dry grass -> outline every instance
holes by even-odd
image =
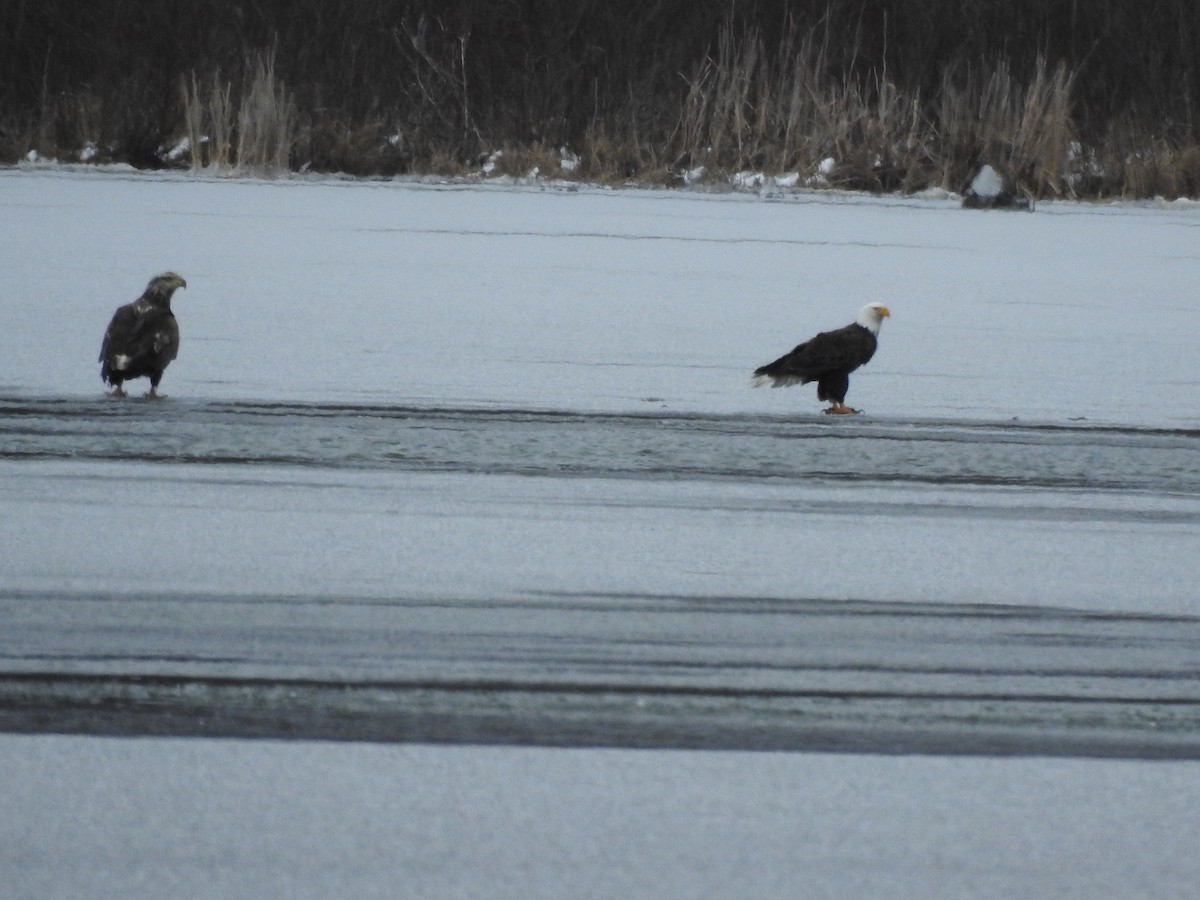
[[[691,166],[703,164],[711,172],[729,173],[749,169],[778,173],[793,172],[813,174],[823,159],[831,157],[838,162],[832,181],[840,186],[887,191],[923,187],[930,164],[930,131],[919,97],[907,96],[881,72],[863,83],[850,75],[831,76],[826,58],[827,36],[814,31],[801,35],[793,28],[774,56],[768,56],[763,39],[755,32],[736,42],[728,30],[722,34],[716,58],[704,61],[690,80],[674,139],[678,159]]]
[[[1065,171],[1071,145],[1076,142],[1070,116],[1073,78],[1060,63],[1052,72],[1041,58],[1028,78],[1017,78],[1003,59],[989,70],[975,69],[962,76],[948,72],[944,77],[939,100],[937,144],[941,163],[941,185],[956,190],[983,161],[995,167],[1017,191],[1036,196],[1057,196],[1073,192]]]
[[[1017,192],[1030,196],[1194,196],[1200,193],[1200,147],[1177,148],[1128,124],[1114,126],[1103,151],[1082,148],[1071,123],[1073,74],[1040,58],[1031,73],[1018,76],[1006,61],[945,72],[938,94],[929,101],[901,89],[882,72],[865,79],[829,74],[826,57],[827,35],[792,30],[773,55],[757,31],[736,40],[728,29],[721,34],[715,57],[704,60],[687,80],[673,130],[658,141],[642,138],[634,114],[615,123],[597,116],[579,141],[579,166],[564,173],[559,149],[540,141],[502,141],[487,170],[490,175],[568,177],[603,183],[682,184],[682,173],[704,170],[697,183],[725,184],[734,172],[812,175],[826,158],[836,162],[821,184],[875,192],[916,191],[933,185],[960,192],[984,161],[1000,171]],[[416,172],[461,177],[480,171],[480,158],[464,159],[459,148],[425,136],[419,123],[385,128],[379,121],[360,125],[300,120],[290,93],[276,75],[272,53],[250,59],[242,92],[231,99],[231,86],[214,75],[206,91],[194,76],[184,84],[183,106],[193,168],[266,174],[286,170],[294,153],[301,165],[359,175]]]
[[[191,165],[194,170],[226,171],[232,169],[232,153],[231,136],[233,132],[233,113],[230,97],[230,85],[221,81],[220,76],[214,73],[206,96],[201,94],[201,88],[194,74],[183,85],[184,122],[189,143]]]
[[[291,150],[296,142],[296,112],[294,103],[284,84],[275,76],[274,53],[256,55],[247,65],[248,74],[239,95],[233,96],[231,84],[214,72],[206,91],[194,74],[182,82],[183,123],[190,147],[190,161],[193,169],[214,172],[239,172],[269,175],[289,171]]]
[[[247,84],[243,91],[237,117],[238,127],[236,159],[240,171],[270,174],[287,171],[295,135],[296,112],[292,99],[283,82],[275,76],[274,51],[257,56],[252,62]]]
[[[1165,138],[1130,127],[1128,131],[1116,130],[1097,152],[1098,169],[1101,174],[1096,180],[1092,192],[1097,196],[1160,197],[1171,199],[1182,197],[1200,198],[1200,147],[1193,145],[1181,148]]]
[[[54,77],[78,61],[55,46],[0,39],[0,45],[23,54],[25,66],[0,61],[22,77],[0,84],[0,160],[17,161],[33,148],[45,157],[72,160],[94,143],[97,161],[124,160],[140,166],[171,165],[161,152],[187,134],[193,170],[265,174],[301,169],[387,176],[413,172],[468,178],[480,171],[481,158],[499,148],[492,174],[575,178],[595,182],[727,186],[735,173],[798,174],[801,182],[880,192],[910,192],[933,186],[960,191],[984,162],[1000,171],[1016,191],[1035,197],[1200,196],[1200,116],[1183,85],[1200,84],[1200,68],[1186,51],[1184,4],[1146,18],[1113,6],[1072,26],[1089,28],[1116,15],[1126,29],[1181,35],[1174,80],[1118,77],[1140,69],[1089,51],[1077,36],[1037,57],[1042,41],[1017,41],[1012,34],[1041,34],[1059,12],[1025,0],[989,11],[944,0],[906,7],[912,16],[886,18],[892,0],[869,3],[821,0],[785,4],[790,20],[752,4],[694,3],[685,22],[661,4],[627,9],[609,0],[588,0],[542,8],[543,15],[520,19],[489,4],[381,0],[375,13],[303,0],[305,15],[322,25],[319,33],[275,0],[263,0],[258,33],[228,35],[228,23],[191,6],[172,15],[196,17],[197,29],[177,31],[155,54],[128,54],[118,41],[95,42],[108,82],[83,63],[66,89]],[[127,3],[115,18],[82,8],[96,29],[118,21],[153,21],[153,6]],[[579,165],[567,173],[559,165],[564,144],[579,154]],[[185,44],[193,54],[166,69],[161,62]],[[59,0],[48,0],[28,10],[59,9]],[[1105,92],[1122,95],[1108,110]],[[1097,71],[1112,75],[1098,88]],[[24,104],[5,108],[6,96]]]
[[[763,40],[754,32],[736,42],[727,30],[721,37],[716,58],[704,61],[690,80],[674,139],[679,159],[690,165],[704,164],[710,172],[730,173],[746,169],[810,173],[827,157],[837,162],[828,182],[836,186],[875,191],[913,191],[934,185],[958,191],[984,161],[991,164],[1021,192],[1039,196],[1067,194],[1077,182],[1064,177],[1069,148],[1075,139],[1070,116],[1073,79],[1062,64],[1051,70],[1041,58],[1027,78],[1016,78],[1005,61],[944,76],[939,95],[928,103],[918,94],[903,91],[882,71],[865,78],[830,74],[825,56],[828,36],[812,32],[802,35],[793,30],[774,59],[767,56]]]

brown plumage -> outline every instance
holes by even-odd
[[[138,299],[117,309],[105,333],[99,357],[101,380],[112,386],[111,395],[124,396],[123,381],[148,376],[151,386],[145,397],[158,398],[157,388],[167,366],[177,356],[180,339],[179,328],[171,308],[171,298],[177,288],[186,288],[186,281],[171,271],[154,277]]]

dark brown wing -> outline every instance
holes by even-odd
[[[870,360],[877,346],[876,336],[856,323],[840,329],[820,333],[773,362],[761,367],[753,373],[756,378],[771,379],[776,387],[818,380],[822,375],[835,372],[847,374]]]
[[[136,328],[137,314],[133,303],[118,307],[106,330],[100,351],[99,362],[111,365],[117,355],[126,353],[126,349],[132,342],[132,337]]]
[[[99,360],[102,364],[101,377],[108,382],[111,374],[118,374],[122,380],[136,378],[154,372],[161,373],[178,354],[179,332],[175,316],[168,310],[160,307],[138,308],[137,302],[120,307],[113,316],[103,339]]]

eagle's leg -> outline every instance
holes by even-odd
[[[162,376],[162,371],[150,373],[150,389],[143,395],[147,399],[165,399],[165,395],[159,394],[157,388]]]
[[[850,407],[839,401],[832,401],[832,405],[824,411],[826,414],[837,415],[846,415],[857,414],[862,411]]]
[[[119,398],[123,398],[127,396],[127,394],[120,383],[114,384],[108,394],[110,397]]]

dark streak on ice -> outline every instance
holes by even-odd
[[[7,590],[0,599],[0,730],[19,731],[671,747],[1200,758],[1200,618],[1016,605],[622,593],[531,592],[490,600],[435,596],[258,596],[75,589],[58,591]],[[803,485],[930,486],[922,503],[879,502],[871,493],[803,494],[804,511],[830,515],[1002,516],[1022,520],[1083,520],[1172,527],[1200,524],[1200,430],[1046,423],[722,415],[301,403],[127,401],[0,397],[0,459],[198,465],[220,480],[216,466],[260,467],[277,483],[289,467],[568,478],[772,480]],[[1046,500],[1047,492],[1076,493],[1087,503]]]
[[[1162,492],[1190,494],[1200,490],[1200,430],[928,420],[869,419],[831,423],[815,417],[649,413],[603,413],[518,409],[474,409],[376,405],[189,402],[159,403],[0,399],[0,459],[58,459],[228,465],[257,465],[570,477],[762,479]]]

